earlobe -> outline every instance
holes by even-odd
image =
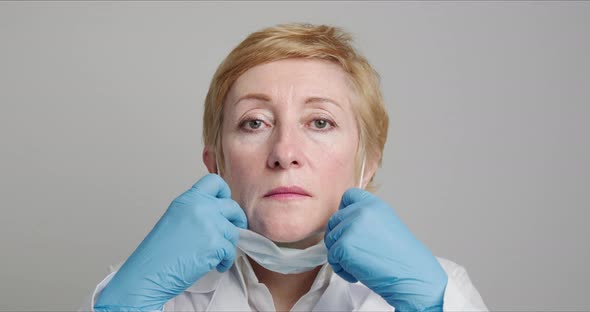
[[[214,149],[208,146],[205,146],[203,150],[202,156],[203,162],[207,168],[208,172],[211,173],[217,173],[216,157]]]

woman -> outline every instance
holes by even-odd
[[[337,28],[304,24],[287,24],[254,32],[231,52],[215,73],[205,103],[203,132],[204,142],[203,160],[210,173],[173,201],[157,224],[123,265],[98,285],[89,304],[97,311],[141,311],[148,310],[221,311],[357,310],[392,311],[487,310],[464,269],[448,260],[437,258],[411,234],[389,205],[371,193],[373,177],[380,163],[387,134],[388,119],[379,87],[378,75],[364,58],[352,48],[350,35]]]

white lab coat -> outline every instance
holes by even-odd
[[[214,270],[205,275],[182,293],[167,302],[164,306],[163,311],[251,311],[250,306],[238,274],[240,274],[235,265],[223,274]],[[395,311],[384,299],[359,282],[355,283],[350,283],[342,279],[336,274],[332,274],[329,284],[312,311]],[[436,257],[448,276],[448,280],[444,296],[443,311],[488,311],[480,295],[472,283],[465,269],[461,266],[447,259]],[[93,311],[92,307],[103,289],[117,272],[111,268],[112,272],[97,285],[94,292],[86,301],[79,311]]]

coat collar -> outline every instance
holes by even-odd
[[[349,286],[350,284],[341,278],[336,274],[332,274],[330,281],[330,283],[313,309],[313,311],[354,311],[356,308],[353,302]]]

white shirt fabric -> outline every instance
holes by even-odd
[[[271,294],[266,285],[260,282],[255,274],[248,258],[242,254],[236,260],[236,268],[240,274],[237,276],[240,278],[245,290],[249,305],[252,311],[276,311]],[[316,304],[329,284],[330,278],[333,273],[331,266],[327,263],[322,266],[308,292],[301,297],[292,307],[291,311],[311,311]]]
[[[165,303],[162,311],[275,311],[273,300],[268,288],[263,284],[259,282],[245,254],[238,250],[234,264],[227,272],[221,273],[214,270],[205,275],[182,293]],[[309,291],[296,302],[290,311],[396,311],[384,299],[359,282],[355,283],[349,283],[332,272],[330,264],[324,264],[320,270]],[[444,296],[443,311],[488,311],[479,293],[471,282],[465,268],[447,259],[436,257],[448,276],[448,281]],[[97,298],[117,271],[111,268],[112,272],[97,285],[92,295],[88,297],[79,311],[92,311]]]

